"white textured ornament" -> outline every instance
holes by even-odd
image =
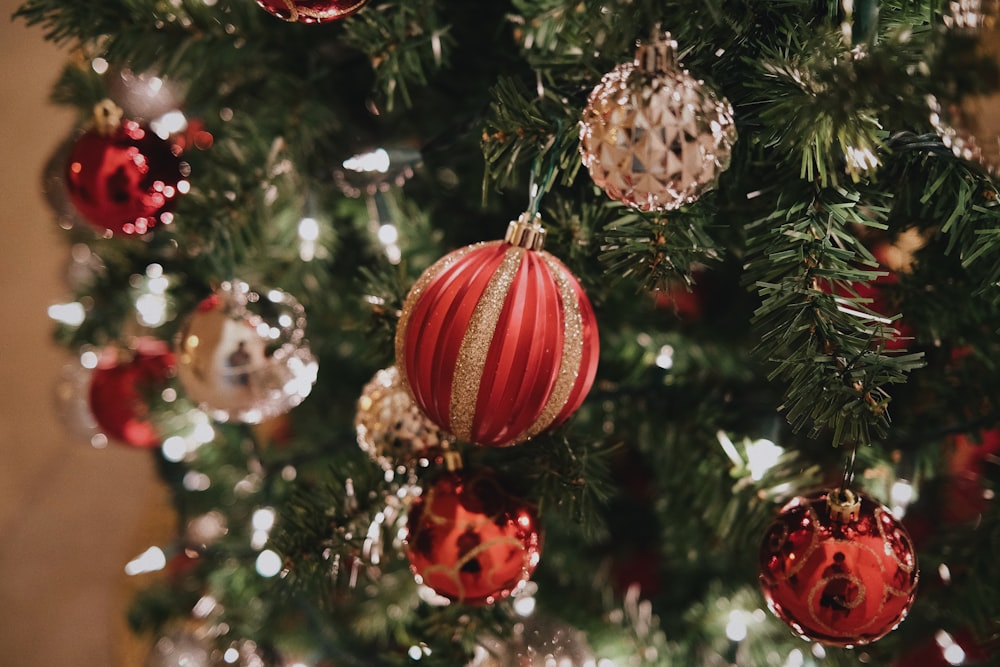
[[[260,293],[253,291],[243,281],[224,282],[218,291],[204,300],[185,320],[177,339],[177,376],[189,398],[198,404],[217,420],[256,424],[289,411],[308,396],[317,377],[318,365],[304,336],[305,316],[303,307],[291,296],[279,290]]]
[[[580,149],[582,160],[595,183],[613,199],[643,211],[673,210],[693,201],[714,186],[719,176],[729,165],[732,145],[736,139],[732,108],[727,100],[719,97],[675,62],[676,44],[667,33],[664,37],[639,46],[635,60],[618,66],[604,76],[591,93],[580,123]]]

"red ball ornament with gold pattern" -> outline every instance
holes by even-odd
[[[530,578],[539,561],[541,550],[541,538],[538,520],[532,507],[505,490],[506,486],[488,469],[460,469],[442,474],[412,503],[407,520],[406,553],[416,579],[441,595],[458,602],[475,605],[490,604],[509,595]]]
[[[65,180],[69,198],[75,209],[90,225],[103,232],[131,234],[144,234],[157,225],[170,223],[176,199],[190,188],[186,178],[188,167],[180,158],[180,148],[170,141],[163,140],[145,125],[122,118],[122,111],[108,99],[95,107],[95,123],[74,142],[66,164]]]
[[[850,647],[874,642],[893,630],[905,617],[913,602],[918,578],[917,562],[911,540],[905,528],[884,506],[848,490],[826,492],[810,497],[798,497],[786,504],[765,534],[760,551],[760,586],[771,610],[801,636],[827,645]]]
[[[106,348],[99,356],[97,365],[92,374],[88,394],[90,409],[99,428],[110,438],[116,441],[136,447],[156,447],[162,440],[156,428],[149,420],[149,409],[147,397],[166,388],[175,370],[174,356],[165,342],[143,336],[128,351],[113,347]]]
[[[404,304],[396,335],[396,364],[417,405],[431,420],[460,439],[486,446],[505,446],[522,442],[564,422],[581,405],[594,380],[600,351],[595,314],[579,282],[558,259],[541,249],[545,232],[536,216],[527,213],[511,223],[504,241],[484,242],[455,250],[431,266],[415,283]]]
[[[366,4],[368,0],[257,0],[257,4],[267,12],[285,21],[303,23],[323,23],[346,17],[356,12]]]

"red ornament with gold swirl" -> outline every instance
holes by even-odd
[[[905,528],[883,505],[848,491],[831,491],[808,497],[798,497],[786,504],[765,534],[760,551],[760,586],[771,610],[799,635],[828,645],[850,647],[874,642],[893,630],[905,617],[913,602],[918,576],[916,557],[911,540]]]
[[[505,240],[475,244],[455,250],[435,263],[416,281],[404,304],[396,335],[396,364],[416,403],[432,421],[460,439],[486,446],[505,446],[522,442],[565,421],[580,406],[594,381],[599,355],[598,331],[593,310],[579,282],[560,261],[540,248],[545,233],[536,216],[525,214],[511,224]]]
[[[508,492],[505,485],[488,469],[460,469],[443,473],[410,507],[407,524],[406,551],[412,571],[419,581],[439,594],[455,601],[473,605],[490,604],[509,595],[530,578],[540,559],[541,539],[538,520],[532,507]]]

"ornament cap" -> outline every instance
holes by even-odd
[[[505,237],[506,242],[519,247],[537,251],[543,248],[546,231],[541,224],[541,217],[538,213],[523,212],[518,219],[510,222]]]
[[[661,33],[654,33],[654,37],[648,42],[639,42],[634,63],[643,70],[650,73],[664,73],[677,69],[676,59],[677,43],[668,31]]]
[[[849,523],[858,520],[861,504],[861,497],[845,487],[840,489],[832,490],[827,494],[827,504],[830,514],[831,519],[838,523]]]
[[[108,136],[114,133],[120,125],[125,112],[110,99],[107,98],[94,105],[93,112],[93,122],[94,128],[101,136]]]

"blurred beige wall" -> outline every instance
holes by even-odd
[[[128,596],[123,564],[150,544],[143,530],[151,508],[163,507],[165,496],[154,475],[149,452],[112,445],[102,451],[69,437],[54,415],[52,396],[56,377],[70,356],[50,343],[51,324],[45,309],[66,296],[62,274],[68,251],[41,195],[42,165],[71,129],[72,113],[47,104],[48,92],[62,65],[66,53],[43,40],[42,30],[10,21],[18,0],[0,0],[0,245],[0,664],[12,667],[105,667],[126,663],[141,664],[138,658],[120,658],[127,640],[122,615]]]

